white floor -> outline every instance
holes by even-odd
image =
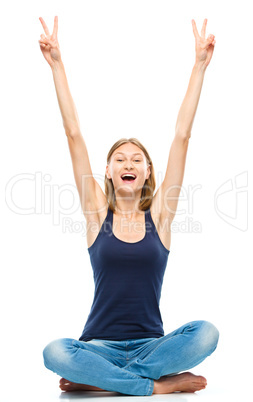
[[[188,393],[178,393],[147,396],[131,396],[119,395],[118,393],[108,392],[76,392],[66,393],[52,389],[47,389],[46,393],[39,389],[38,389],[31,394],[30,390],[24,390],[14,393],[10,390],[4,395],[0,395],[0,402],[23,402],[34,401],[39,402],[41,401],[46,402],[83,401],[88,399],[92,399],[100,402],[110,402],[109,399],[114,402],[122,401],[122,398],[127,399],[132,402],[138,401],[145,398],[145,402],[152,398],[152,401],[186,402],[191,401],[205,402],[209,401],[216,402],[240,402],[246,398],[249,400],[249,392],[246,397],[245,393],[238,392],[234,392],[224,389],[209,387],[210,388],[192,394]]]

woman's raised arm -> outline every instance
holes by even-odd
[[[69,148],[71,156],[75,179],[80,198],[81,204],[85,217],[89,217],[91,210],[95,213],[106,204],[106,198],[100,186],[94,178],[92,172],[85,142],[80,130],[80,126],[77,112],[70,92],[64,67],[62,60],[57,37],[58,29],[58,17],[55,15],[53,33],[50,35],[48,28],[43,19],[39,18],[44,29],[46,36],[42,34],[39,42],[42,53],[44,57],[50,66],[52,71],[58,101],[63,121],[63,124],[68,141]]]
[[[195,21],[192,20],[193,31],[195,38],[195,46],[196,56],[195,63],[193,67],[187,90],[178,114],[176,125],[175,134],[170,150],[165,177],[154,197],[154,201],[158,207],[154,209],[159,211],[162,220],[167,219],[171,222],[174,218],[183,181],[187,152],[189,139],[191,136],[191,131],[200,96],[206,69],[210,62],[213,53],[215,42],[214,35],[210,35],[205,39],[207,19],[205,19],[202,28],[200,36],[197,30]]]

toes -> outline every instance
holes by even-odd
[[[61,378],[59,382],[60,383],[59,386],[62,390],[71,390],[73,387],[71,382],[64,378]]]
[[[68,383],[60,385],[61,390],[66,391],[70,391],[74,388],[72,388],[70,383]]]
[[[198,383],[200,383],[206,385],[207,383],[207,382],[206,378],[202,376],[198,376]]]

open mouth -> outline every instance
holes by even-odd
[[[123,174],[121,177],[122,181],[129,183],[134,182],[136,178],[136,175],[132,174]]]

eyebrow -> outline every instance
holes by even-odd
[[[121,154],[126,155],[122,152],[118,152],[114,155]],[[135,153],[132,155],[141,155],[142,157],[142,154],[138,152],[139,153]]]

